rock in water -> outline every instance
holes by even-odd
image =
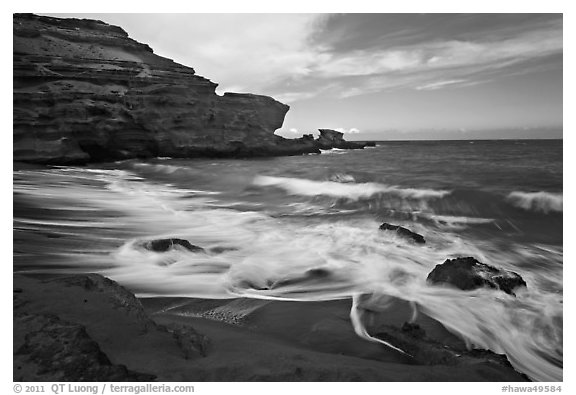
[[[494,353],[488,350],[471,350],[461,351],[440,343],[430,338],[428,338],[425,331],[417,325],[406,323],[400,329],[390,325],[384,325],[380,327],[374,337],[381,339],[395,345],[408,353],[414,359],[413,363],[425,365],[444,365],[456,367],[474,366],[483,365],[492,369],[497,369],[503,372],[513,370],[512,366],[505,355]],[[519,375],[516,379],[526,378]]]
[[[54,18],[29,14],[13,14],[13,160],[18,161],[55,164],[81,163],[160,156],[175,157],[218,156],[226,157],[288,155],[319,152],[313,141],[284,139],[273,132],[281,127],[289,107],[269,97],[250,94],[226,93],[221,97],[215,93],[216,83],[195,74],[195,70],[155,54],[151,48],[130,38],[122,28],[94,20]]]
[[[410,239],[419,244],[424,244],[425,240],[423,236],[417,233],[413,232],[406,228],[397,225],[393,225],[388,223],[383,223],[379,229],[389,231],[394,231],[401,236]]]
[[[334,148],[343,149],[363,149],[366,144],[346,141],[343,137],[343,133],[334,130],[328,129],[319,129],[320,135],[315,141],[317,146],[321,149],[330,149]]]
[[[427,281],[432,284],[450,284],[462,290],[471,290],[483,287],[495,288],[503,291],[508,294],[515,296],[513,289],[520,287],[526,287],[526,283],[520,275],[514,272],[499,269],[489,265],[481,263],[472,257],[462,257],[464,258],[448,259],[443,263],[436,266],[427,277]]]
[[[143,243],[143,247],[151,251],[158,252],[165,252],[169,250],[174,248],[175,246],[179,246],[191,252],[206,252],[203,248],[193,245],[188,241],[183,239],[173,238],[169,238],[167,239],[161,239],[148,241]]]

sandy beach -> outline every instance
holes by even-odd
[[[402,332],[401,327],[412,314],[407,303],[399,301],[393,303],[386,312],[376,313],[371,326],[390,335],[393,340],[420,352],[416,357],[404,355],[379,343],[367,341],[357,336],[352,327],[349,316],[351,300],[303,303],[247,299],[230,299],[216,300],[181,298],[147,298],[139,300],[119,285],[97,274],[68,276],[14,276],[14,381],[23,381],[320,381],[525,381],[524,377],[495,354],[468,354],[463,344],[436,321],[421,314],[416,322],[425,333],[424,338]],[[437,363],[444,350],[455,356]],[[48,363],[55,353],[60,355],[59,364]],[[82,367],[91,356],[99,363],[91,362],[89,368]],[[80,337],[83,343],[90,342],[90,347],[79,347]]]

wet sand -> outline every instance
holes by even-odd
[[[381,332],[410,349],[414,357],[406,355],[380,344],[360,338],[354,331],[349,316],[351,300],[318,302],[289,302],[249,299],[216,300],[181,298],[147,298],[138,300],[129,292],[112,281],[98,275],[48,276],[26,276],[16,274],[14,278],[14,381],[322,381],[525,381],[526,378],[493,354],[467,355],[463,343],[444,329],[440,323],[421,313],[415,322],[425,333],[425,338],[402,330],[402,325],[413,315],[410,306],[403,301],[394,301],[385,312],[373,312],[368,326],[372,334]],[[82,363],[92,352],[98,362],[83,370]],[[450,358],[445,358],[442,349],[450,350]],[[70,328],[79,329],[71,335]]]

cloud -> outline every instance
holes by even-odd
[[[508,60],[519,62],[541,56],[562,52],[562,18],[556,18],[543,23],[535,23],[530,30],[521,25],[515,32],[515,25],[490,31],[487,26],[483,32],[479,32],[474,36],[467,35],[467,39],[441,38],[427,38],[443,28],[438,20],[435,25],[429,25],[425,31],[418,32],[418,28],[414,26],[414,34],[407,30],[398,31],[396,36],[405,37],[404,41],[381,39],[380,45],[362,49],[330,52],[327,59],[328,64],[319,64],[317,70],[327,76],[371,75],[390,72],[472,66]],[[458,20],[458,16],[444,17],[444,24],[449,24],[454,20]],[[453,37],[462,37],[457,32],[453,32]]]
[[[219,84],[218,92],[233,91],[263,93],[269,92],[268,88],[281,80],[285,81],[310,74],[309,67],[317,62],[322,55],[318,45],[310,45],[309,38],[315,30],[321,29],[328,15],[324,14],[162,14],[48,14],[53,16],[98,19],[124,28],[132,39],[149,44],[157,54],[194,68],[197,74],[205,77]]]
[[[282,102],[287,103],[309,99],[315,97],[320,91],[311,91],[307,92],[303,91],[301,92],[283,92],[275,93],[274,96],[275,99]]]
[[[347,129],[339,127],[340,128],[335,128],[334,130],[338,131],[345,134],[356,134],[360,133],[360,130],[357,128],[351,128]]]
[[[219,83],[219,92],[232,91],[267,93],[269,87],[281,80],[289,82],[294,79],[311,74],[309,66],[315,64],[322,55],[317,48],[309,46],[307,39],[323,22],[325,15],[311,14],[211,14],[201,17],[189,16],[190,22],[186,24],[183,41],[172,54],[175,60],[194,67],[198,73]],[[307,95],[292,95],[292,100],[300,100]],[[291,97],[285,92],[286,97]]]
[[[323,95],[333,95],[342,98],[400,88],[407,88],[419,90],[432,90],[450,87],[464,87],[486,82],[486,76],[509,72],[514,69],[516,74],[531,61],[560,54],[563,50],[562,33],[562,20],[552,22],[531,31],[525,30],[498,40],[494,38],[462,41],[452,40],[421,42],[397,48],[374,48],[344,52],[322,52],[308,58],[315,63],[306,66],[307,73],[302,75],[299,84],[301,97],[299,97],[293,80],[291,86],[293,88],[292,99],[309,98],[306,94]],[[330,88],[325,88],[329,82]]]
[[[471,86],[508,69],[520,70],[527,62],[557,54],[562,54],[562,18],[527,26],[508,26],[503,30],[485,28],[484,32],[458,36],[458,40],[426,34],[421,30],[412,32],[416,27],[407,25],[393,34],[408,39],[378,42],[369,48],[360,49],[334,50],[330,42],[313,39],[319,35],[334,38],[329,29],[330,15],[319,14],[95,14],[82,16],[100,19],[124,27],[133,39],[150,44],[157,53],[194,68],[197,73],[219,84],[218,92],[233,91],[266,94],[288,103],[307,100],[317,96],[342,98],[402,88],[422,90],[433,90]],[[346,18],[342,18],[337,28],[339,38],[363,28],[362,24],[346,25]],[[431,25],[425,28],[430,32],[442,26]]]
[[[457,80],[452,80],[433,82],[418,86],[414,89],[419,90],[433,90],[442,88],[449,85],[459,84],[465,82],[466,82],[466,80],[460,79],[455,79]]]

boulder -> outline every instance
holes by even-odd
[[[200,334],[191,327],[182,326],[182,327],[173,329],[172,333],[178,345],[182,350],[185,359],[194,359],[207,356],[210,342],[206,336]]]
[[[148,241],[142,244],[145,249],[156,252],[166,252],[172,249],[176,248],[181,247],[191,252],[205,252],[204,248],[193,245],[188,241],[183,239],[173,238],[168,238],[166,239],[160,239]]]
[[[101,381],[153,381],[156,377],[151,374],[147,374],[131,371],[123,365],[112,363],[107,355],[103,353],[98,343],[89,336],[84,326],[66,321],[54,315],[34,314],[20,314],[14,317],[14,327],[20,329],[25,328],[26,333],[24,343],[15,350],[14,380],[21,381],[88,381],[92,382]],[[35,376],[31,375],[28,371],[35,370]],[[30,368],[23,372],[23,366]]]
[[[93,273],[87,273],[61,277],[45,281],[48,283],[53,283],[61,285],[65,287],[78,287],[84,290],[87,295],[94,293],[98,293],[100,297],[105,297],[107,300],[108,307],[120,311],[132,320],[134,325],[138,326],[143,333],[156,327],[156,324],[147,316],[141,303],[131,292],[114,281],[106,277]],[[89,299],[85,299],[86,304]]]
[[[403,350],[413,358],[413,363],[421,365],[443,365],[455,367],[476,366],[483,364],[501,370],[515,373],[512,366],[504,354],[497,354],[489,350],[460,350],[444,344],[440,343],[433,339],[428,337],[425,331],[418,324],[406,323],[400,328],[392,325],[381,325],[373,336],[396,346]],[[523,375],[518,375],[517,379],[528,379]]]
[[[402,237],[410,239],[416,243],[420,244],[424,244],[425,240],[423,236],[417,233],[413,232],[408,229],[401,226],[389,224],[390,223],[383,223],[378,229],[388,231],[393,231]]]
[[[427,281],[432,284],[449,284],[463,290],[471,290],[483,287],[498,289],[508,294],[515,296],[514,289],[521,287],[526,287],[526,283],[522,277],[517,273],[501,269],[482,263],[471,257],[459,257],[461,258],[448,259],[443,263],[436,266],[428,275]]]
[[[198,376],[188,372],[195,362],[207,355],[209,339],[187,324],[178,330],[172,330],[150,318],[135,295],[112,280],[96,274],[66,275],[45,275],[39,276],[14,275],[13,282],[22,292],[14,293],[13,352],[14,381],[154,381],[191,381]]]

